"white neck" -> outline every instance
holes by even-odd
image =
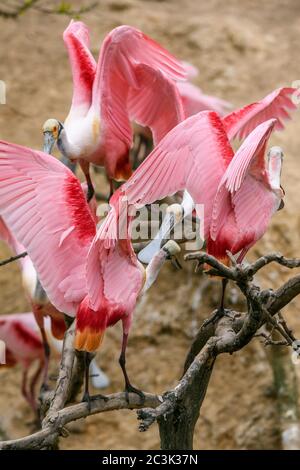
[[[74,145],[69,141],[65,128],[63,128],[60,133],[59,137],[57,141],[57,145],[62,155],[68,158],[72,158],[76,157],[76,153],[77,153]]]

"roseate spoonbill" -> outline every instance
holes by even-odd
[[[76,332],[75,348],[93,353],[100,345],[106,328],[121,319],[123,326],[123,338],[120,362],[124,375],[126,391],[141,392],[130,385],[125,366],[125,354],[129,330],[135,305],[140,295],[155,281],[158,271],[166,259],[175,255],[180,249],[176,243],[172,242],[160,250],[145,270],[137,258],[126,232],[124,239],[118,239],[113,246],[106,242],[106,237],[117,234],[113,207],[96,233],[96,225],[79,182],[72,172],[57,160],[47,154],[24,147],[1,141],[0,146],[0,212],[6,224],[19,241],[23,244],[35,267],[41,283],[47,294],[50,301],[58,310],[76,318]],[[86,380],[86,396],[88,396],[88,381]]]
[[[187,206],[190,212],[195,208],[197,214],[201,218],[200,204],[204,206],[204,237],[207,242],[207,251],[226,263],[230,262],[225,250],[230,250],[234,254],[241,252],[238,259],[239,262],[249,249],[265,232],[273,214],[280,206],[283,195],[279,182],[281,152],[277,149],[271,149],[267,168],[264,163],[264,156],[266,144],[271,132],[277,123],[275,119],[266,121],[251,132],[235,155],[231,146],[220,117],[215,112],[202,112],[182,122],[164,138],[124,185],[115,193],[118,198],[126,198],[129,207],[136,204],[141,205],[149,204],[181,190],[187,190],[190,196]],[[182,207],[180,213],[182,219]],[[232,175],[236,175],[236,180]],[[256,210],[260,207],[261,211]]]
[[[279,88],[268,95],[260,101],[253,103],[235,111],[222,118],[223,129],[227,134],[228,139],[231,141],[235,138],[243,139],[259,124],[271,118],[276,118],[275,130],[284,129],[283,121],[289,118],[289,112],[297,107],[292,100],[292,94],[297,90],[294,88]],[[143,263],[147,263],[155,253],[159,250],[163,240],[167,239],[169,233],[175,222],[177,223],[182,220],[182,217],[190,214],[193,208],[191,197],[185,191],[182,205],[170,206],[161,227],[154,240],[147,245],[139,254],[139,258]]]
[[[184,118],[183,109],[174,80],[185,79],[185,71],[181,63],[157,43],[137,29],[129,26],[120,26],[111,31],[106,37],[101,47],[98,63],[97,65],[89,49],[89,31],[84,23],[72,21],[64,33],[64,41],[68,51],[73,77],[73,96],[71,108],[64,124],[54,118],[46,121],[43,127],[45,145],[44,150],[48,153],[55,141],[63,155],[72,160],[78,160],[86,177],[89,188],[89,197],[94,193],[89,171],[89,163],[105,166],[109,180],[125,180],[131,175],[131,167],[129,159],[129,151],[132,144],[133,134],[130,121],[134,120],[143,125],[151,128],[156,144],[173,127]]]

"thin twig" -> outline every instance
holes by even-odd
[[[0,267],[8,264],[15,261],[20,259],[21,258],[26,257],[28,253],[27,252],[23,252],[15,256],[13,256],[7,259],[0,261]]]

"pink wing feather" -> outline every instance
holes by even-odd
[[[128,26],[120,26],[112,31],[105,39],[101,48],[93,90],[93,106],[96,112],[101,112],[102,129],[104,133],[108,153],[111,145],[115,148],[117,140],[119,147],[118,151],[119,155],[126,154],[132,143],[132,130],[130,122],[130,112],[136,111],[137,117],[145,126],[150,125],[156,136],[162,136],[152,112],[154,103],[159,106],[159,89],[153,86],[153,80],[157,79],[157,83],[161,83],[162,78],[161,73],[169,79],[167,82],[171,93],[166,95],[169,99],[176,96],[175,84],[170,81],[184,79],[186,74],[183,65],[157,43],[135,28]],[[134,101],[136,92],[140,97],[141,86],[146,93],[144,88],[149,82],[148,99],[143,102],[144,109],[139,108]],[[178,108],[179,117],[181,120],[181,102],[172,104]],[[151,116],[150,122],[146,119],[149,109]],[[169,129],[175,123],[171,122],[167,127]],[[147,66],[152,69],[152,74],[147,70]],[[132,109],[128,109],[128,98]],[[155,78],[155,69],[159,75]]]
[[[96,62],[89,49],[90,41],[88,28],[82,21],[75,22],[72,20],[66,30],[64,31],[63,38],[68,51],[73,78],[73,91],[72,108],[80,106],[82,115],[86,113],[90,107],[92,102],[92,89],[96,71]]]
[[[130,236],[131,228],[130,223],[127,219],[127,212],[122,209],[126,208],[119,206],[117,212],[113,206],[106,218],[102,223],[98,229],[97,234],[92,243],[88,254],[86,266],[86,280],[90,307],[94,310],[100,308],[101,300],[104,296],[107,301],[117,309],[121,308],[123,312],[129,313],[133,308],[142,285],[143,279],[143,273],[132,247]],[[124,217],[125,224],[123,232],[118,231],[120,221]]]
[[[26,364],[27,362],[39,357],[43,357],[43,346],[41,338],[37,330],[35,319],[32,313],[17,313],[19,314],[0,315],[0,339],[6,342],[6,346],[13,355],[20,361]]]
[[[263,182],[258,180],[249,174],[248,174],[245,179],[241,190],[232,195],[232,201],[236,222],[239,230],[247,236],[247,233],[254,229],[255,233],[255,242],[263,236],[267,229],[273,214],[278,210],[279,202],[278,198],[272,191],[267,188]]]
[[[192,80],[193,79],[199,75],[199,70],[197,67],[190,63],[186,61],[182,61],[182,64],[187,74],[187,78],[188,80]]]
[[[135,264],[129,262],[127,254],[121,248],[120,244],[116,244],[115,248],[108,251],[107,261],[103,267],[104,291],[105,296],[107,299],[123,306],[127,312],[133,309],[139,292],[140,291],[143,279],[142,267],[141,269]]]
[[[249,135],[252,130],[261,123],[270,119],[275,118],[277,119],[275,129],[279,130],[284,128],[283,121],[289,118],[289,111],[296,109],[296,105],[293,103],[291,95],[297,90],[294,88],[278,88],[260,101],[244,107],[229,114],[223,118],[223,123],[229,139],[231,142],[234,138],[243,139]]]
[[[57,160],[49,155],[20,146],[0,141],[0,212],[6,224],[19,241],[24,245],[37,271],[40,280],[50,300],[57,309],[70,315],[75,314],[78,302],[82,300],[86,292],[84,270],[87,253],[96,230],[95,223],[92,217],[79,182],[72,172]]]
[[[215,198],[213,206],[213,214],[210,232],[211,237],[214,241],[227,218],[233,204],[234,208],[241,197],[240,190],[244,185],[245,179],[251,177],[251,181],[255,179],[265,188],[265,192],[271,193],[268,189],[268,181],[265,170],[265,148],[268,140],[276,124],[276,120],[272,119],[259,125],[245,140],[232,159],[220,182]],[[253,198],[250,197],[248,204],[243,198],[244,208],[252,204]],[[249,211],[249,218],[250,218],[253,211]],[[259,206],[255,209],[259,213]],[[249,226],[252,225],[248,219]],[[255,191],[253,186],[253,192]]]
[[[232,108],[231,104],[223,100],[213,96],[205,95],[200,88],[193,84],[189,82],[178,82],[177,86],[183,105],[186,118],[200,112],[206,110],[211,110],[216,112],[221,116],[225,115],[228,110]]]
[[[187,189],[196,204],[204,204],[205,220],[204,227],[206,234],[209,228],[213,202],[216,191],[223,174],[233,155],[233,151],[225,134],[221,120],[215,112],[205,111],[187,119],[170,131],[134,173],[130,179],[120,188],[119,193],[127,198],[129,204],[136,204],[140,205],[149,204],[181,190]],[[115,194],[114,198],[119,197]]]

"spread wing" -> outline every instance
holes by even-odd
[[[276,124],[276,120],[272,119],[259,125],[245,140],[232,159],[225,172],[220,182],[213,205],[213,214],[210,232],[211,238],[215,240],[229,213],[233,205],[239,213],[240,226],[245,229],[253,224],[253,211],[256,211],[257,218],[261,214],[265,214],[261,207],[264,203],[265,198],[261,198],[263,189],[265,194],[267,190],[268,182],[265,169],[265,149],[269,138]],[[249,181],[250,176],[253,183],[252,193],[254,197],[251,196]],[[258,193],[262,201],[257,205],[254,203]],[[256,180],[259,184],[254,183]],[[267,205],[269,208],[269,201]]]
[[[284,121],[289,118],[289,114],[293,110],[297,108],[292,99],[292,94],[297,90],[294,88],[278,88],[260,101],[254,103],[237,110],[229,114],[223,118],[223,123],[229,139],[231,142],[234,138],[243,139],[249,135],[252,130],[264,121],[275,118],[277,119],[275,129],[279,130],[284,128]]]
[[[173,122],[175,116],[181,119],[182,108],[180,100],[177,94],[176,85],[171,81],[185,78],[185,71],[181,63],[174,58],[168,51],[140,31],[130,26],[121,26],[113,30],[105,39],[101,48],[93,89],[93,107],[96,114],[100,114],[100,118],[102,125],[102,131],[109,152],[110,143],[115,147],[117,141],[119,146],[118,151],[120,155],[125,154],[132,144],[132,131],[130,119],[134,117],[145,126],[151,127],[156,139],[161,138],[162,132],[159,128],[161,124],[161,107],[160,100],[167,102],[167,106],[170,107],[170,100],[175,99],[173,113],[166,112],[165,120],[172,119],[164,128],[168,130],[179,121]],[[140,105],[136,102],[143,94],[143,100]]]

